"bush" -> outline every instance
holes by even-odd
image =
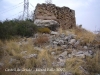
[[[24,22],[23,20],[22,22],[19,22],[21,23],[17,25],[17,35],[24,36],[32,36],[37,30],[36,24],[35,26],[33,23],[32,23],[28,21]]]
[[[42,28],[38,28],[38,32],[43,33],[50,33],[50,29],[46,27]]]
[[[3,22],[0,22],[0,39],[8,39],[12,37],[13,36],[32,36],[37,30],[37,26],[33,24],[33,22],[29,20],[24,21],[15,19],[16,20],[7,20]]]

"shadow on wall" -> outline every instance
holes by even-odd
[[[58,28],[61,26],[59,25],[60,26],[54,25],[52,25],[49,27],[48,28],[53,31],[58,31]]]

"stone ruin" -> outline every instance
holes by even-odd
[[[55,30],[56,27],[61,27],[63,29],[68,29],[72,28],[76,26],[75,11],[71,9],[68,7],[60,7],[56,6],[53,4],[48,4],[42,3],[44,4],[37,4],[36,8],[34,12],[34,24],[36,24],[38,26],[45,27],[46,26],[50,28],[51,30]]]

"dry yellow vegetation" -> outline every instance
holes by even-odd
[[[18,72],[20,73],[14,72],[10,72],[8,73],[4,71],[6,67],[7,68],[12,68],[16,67],[21,68],[30,68],[35,69],[36,67],[40,67],[42,66],[43,68],[42,62],[45,60],[47,62],[46,66],[48,67],[52,67],[52,65],[51,64],[54,59],[52,55],[50,54],[52,51],[53,50],[49,50],[49,51],[45,48],[44,47],[42,51],[35,50],[34,47],[34,42],[37,44],[42,44],[47,41],[48,41],[48,40],[47,36],[40,36],[33,42],[32,38],[26,38],[22,39],[22,38],[10,40],[2,41],[0,39],[0,61],[1,61],[5,64],[2,68],[0,72],[0,75],[6,75],[4,74],[11,75],[15,75],[13,74],[20,75],[30,75],[33,73],[31,72]],[[65,67],[67,71],[74,73],[76,75],[94,75],[98,73],[100,73],[100,57],[99,59],[100,55],[100,51],[98,49],[96,55],[95,54],[93,58],[87,57],[85,60],[80,58],[80,59],[76,57],[66,59],[66,67]],[[79,29],[70,29],[69,31],[74,34],[77,35],[76,39],[83,39],[85,43],[89,43],[93,42],[94,38],[95,38],[95,34],[92,33],[92,32],[82,29],[81,29],[77,27]],[[38,54],[37,58],[32,58],[26,59],[22,57],[25,56],[26,56],[31,54]],[[53,75],[59,75],[60,72],[53,71],[55,72],[47,72],[44,74]],[[9,63],[9,62],[11,58],[16,59],[16,63],[15,61],[11,63]],[[41,75],[41,72],[37,72],[34,74],[38,75]],[[66,31],[61,30],[60,32],[63,33],[63,32],[65,33]],[[27,52],[24,53],[20,53],[24,51],[25,51]],[[86,69],[86,73],[84,72]],[[81,68],[84,67],[84,69]],[[58,51],[60,50],[55,50]],[[67,33],[66,34],[67,36]]]

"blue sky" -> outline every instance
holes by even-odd
[[[76,24],[82,24],[83,28],[85,28],[91,31],[100,30],[100,0],[52,0],[52,3],[57,5],[58,6],[63,7],[61,6],[66,6],[74,10],[75,10],[76,18]],[[23,2],[25,0],[0,0],[0,20],[2,21],[6,19],[12,19],[20,16],[21,14],[22,16],[23,7],[23,3],[20,2]],[[45,3],[45,0],[29,0],[29,2],[34,6],[33,8],[30,4],[29,9],[31,11],[32,11],[34,10],[37,3]],[[21,3],[20,5],[19,2],[20,3]],[[17,5],[18,3],[19,5]]]

